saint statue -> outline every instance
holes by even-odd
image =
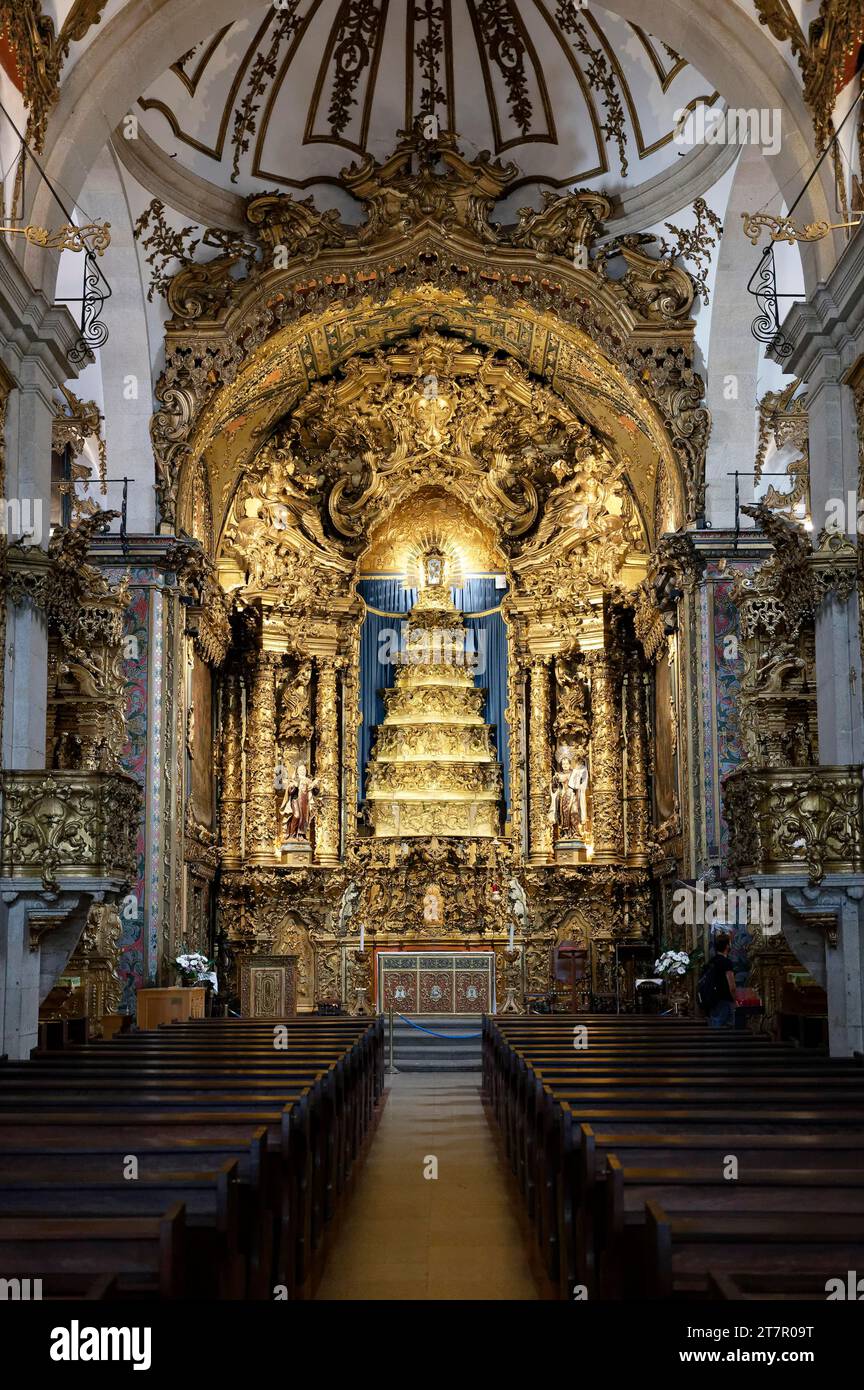
[[[510,901],[510,909],[520,929],[525,930],[528,924],[528,911],[527,896],[524,888],[515,876],[510,879],[508,890],[508,894]]]
[[[308,777],[305,763],[298,763],[294,776],[288,779],[280,809],[280,814],[285,817],[285,840],[308,839],[310,826],[316,815],[315,793],[319,785],[318,779]]]
[[[423,900],[423,918],[425,926],[436,926],[442,924],[442,900],[440,890],[433,884],[427,887]]]
[[[558,769],[554,776],[549,818],[557,827],[562,838],[578,836],[580,829],[587,819],[587,791],[589,783],[588,767],[584,761],[578,760],[573,764],[569,755],[565,753],[558,759]]]
[[[343,893],[338,913],[337,934],[342,937],[348,933],[350,920],[356,910],[360,900],[360,890],[356,882],[352,881],[346,887]]]

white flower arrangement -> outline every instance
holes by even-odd
[[[654,970],[656,974],[665,977],[669,976],[673,977],[682,976],[689,970],[691,961],[688,953],[682,951],[666,950],[655,962]]]
[[[218,993],[218,981],[213,963],[203,953],[193,952],[186,952],[175,958],[175,963],[183,977],[190,977],[196,984],[211,983],[214,993]]]

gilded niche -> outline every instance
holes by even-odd
[[[509,557],[513,575],[526,592],[549,592],[549,575],[557,565],[567,572],[567,593],[578,583],[600,583],[635,582],[644,570],[645,530],[627,478],[626,461],[615,460],[606,442],[556,395],[512,360],[429,330],[397,347],[350,359],[340,374],[313,387],[255,455],[234,498],[221,546],[227,586],[292,593],[295,608],[312,586],[319,596],[345,594],[358,559],[373,539],[377,545],[363,557],[363,571],[392,567],[385,537],[395,537],[397,509],[410,497],[415,559],[424,528],[434,535],[444,529],[429,512],[453,503],[469,520],[468,548],[488,562],[494,549]]]
[[[447,558],[439,546],[431,546],[421,558],[419,595],[407,619],[407,640],[397,668],[396,687],[385,694],[386,713],[367,773],[366,795],[375,836],[391,837],[426,835],[442,831],[451,835],[491,837],[499,833],[499,804],[502,794],[501,771],[495,755],[490,727],[484,722],[482,710],[485,691],[474,686],[474,655],[467,649],[464,623],[451,598]]]
[[[547,989],[556,929],[543,910],[543,883],[522,883],[525,868],[573,874],[572,892],[589,912],[599,898],[593,883],[647,860],[647,793],[636,777],[634,749],[648,772],[644,733],[639,744],[641,669],[635,656],[625,668],[620,626],[613,613],[646,574],[648,541],[627,465],[608,438],[511,357],[426,327],[415,336],[355,357],[314,387],[263,435],[228,504],[216,567],[234,608],[234,650],[224,672],[221,919],[236,950],[275,950],[263,900],[236,908],[243,883],[266,876],[274,905],[284,882],[309,906],[291,950],[312,959],[307,999],[374,997],[371,960],[381,946],[447,940],[494,949],[500,955],[498,992]],[[364,613],[387,618],[357,598],[357,580],[384,577],[417,591],[373,738],[361,804],[357,799],[362,670],[361,629]],[[510,783],[506,823],[500,758],[487,717],[483,677],[472,670],[465,621],[451,594],[474,574],[500,575],[508,657],[507,712]],[[643,922],[622,901],[603,911],[609,938]],[[625,695],[629,764],[626,790],[622,770]],[[606,982],[604,955],[596,953],[595,985]],[[646,809],[636,836],[635,804]]]

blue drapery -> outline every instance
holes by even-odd
[[[383,692],[395,684],[395,665],[385,657],[403,646],[399,615],[407,615],[417,598],[417,590],[405,588],[402,579],[396,577],[360,580],[359,592],[369,607],[361,635],[360,664],[360,699],[362,719],[358,738],[359,796],[363,800],[366,770],[377,726],[383,722],[385,711]],[[462,588],[450,590],[453,601],[463,614],[479,614],[484,616],[466,617],[466,651],[479,653],[480,665],[474,676],[475,685],[487,690],[483,717],[492,727],[498,759],[501,763],[506,810],[509,815],[510,797],[510,763],[509,730],[505,717],[508,682],[508,654],[506,626],[498,609],[507,589],[497,588],[494,575],[470,578]]]

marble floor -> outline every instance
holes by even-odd
[[[318,1300],[532,1300],[541,1297],[515,1207],[518,1198],[483,1109],[477,1073],[438,1074],[410,1073],[387,1077],[390,1093],[318,1288]]]

